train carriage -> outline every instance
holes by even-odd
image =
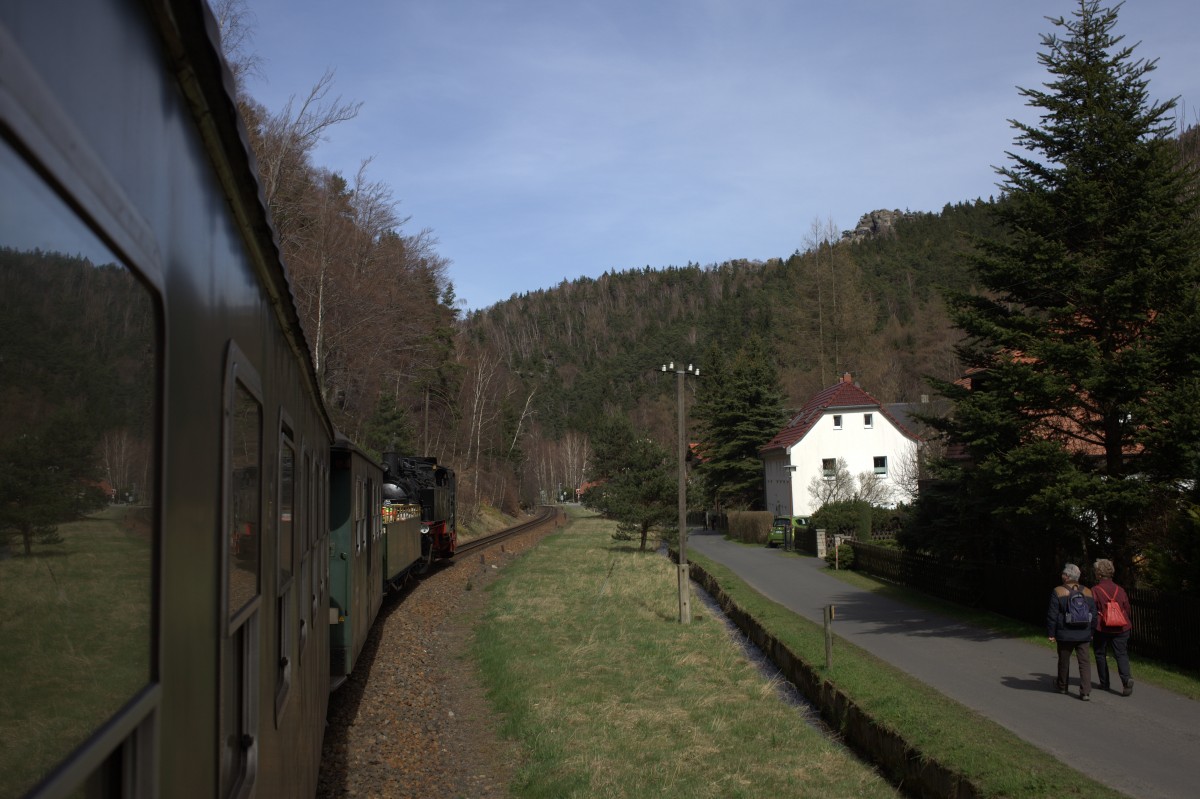
[[[171,0],[6,0],[0,7],[0,311],[5,327],[0,339],[0,609],[6,624],[0,685],[0,794],[7,796],[311,796],[315,791],[329,683],[328,474],[334,437],[259,188],[210,13],[202,3]],[[119,506],[96,490],[100,453],[110,473],[122,473]]]
[[[381,605],[385,584],[380,467],[349,441],[342,439],[334,446],[331,457],[330,494],[330,592],[329,613],[331,677],[336,688],[353,670]]]

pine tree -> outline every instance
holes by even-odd
[[[640,539],[640,550],[646,551],[650,530],[657,528],[663,531],[674,530],[677,524],[677,484],[674,479],[672,460],[667,450],[644,434],[638,434],[624,418],[607,419],[592,437],[594,456],[590,479],[599,483],[585,492],[582,503],[619,522],[616,537],[621,540]]]
[[[968,335],[960,353],[973,375],[971,390],[942,386],[956,402],[955,416],[946,429],[969,450],[976,467],[961,476],[973,502],[983,497],[987,518],[978,521],[993,533],[992,553],[1013,558],[1109,555],[1127,572],[1155,525],[1150,520],[1156,510],[1167,506],[1195,453],[1200,365],[1185,342],[1196,332],[1198,267],[1194,173],[1181,166],[1171,139],[1175,101],[1150,102],[1147,82],[1156,62],[1137,59],[1114,31],[1118,8],[1101,8],[1097,0],[1081,0],[1073,18],[1051,20],[1064,33],[1043,35],[1040,61],[1052,77],[1043,89],[1020,89],[1030,106],[1041,110],[1040,126],[1012,121],[1023,154],[1009,153],[1011,164],[999,170],[1006,194],[996,208],[1006,235],[982,241],[976,265],[985,294],[951,297],[956,324]]]
[[[698,471],[707,489],[710,501],[718,507],[743,508],[761,507],[763,496],[762,461],[757,451],[776,434],[784,422],[783,394],[775,367],[761,339],[754,337],[727,362],[717,350],[710,351],[692,417],[696,422],[700,463]]]

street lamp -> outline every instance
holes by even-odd
[[[690,605],[690,580],[686,549],[687,532],[686,523],[686,448],[684,379],[687,374],[698,377],[700,369],[689,364],[685,370],[682,366],[677,370],[672,362],[662,366],[662,373],[673,372],[677,375],[678,435],[678,511],[679,545],[678,570],[679,590],[680,623],[689,624],[691,620]]]

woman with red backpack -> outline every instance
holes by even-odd
[[[1125,590],[1113,581],[1115,570],[1111,560],[1100,559],[1094,562],[1094,572],[1098,582],[1092,589],[1098,612],[1097,624],[1092,641],[1092,647],[1096,665],[1097,676],[1102,690],[1110,690],[1110,678],[1107,651],[1111,645],[1122,684],[1122,697],[1131,695],[1133,688],[1128,655],[1128,645],[1131,633],[1131,611],[1128,596]]]

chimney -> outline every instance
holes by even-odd
[[[842,383],[850,384],[854,381],[850,372],[845,372],[842,377]]]

